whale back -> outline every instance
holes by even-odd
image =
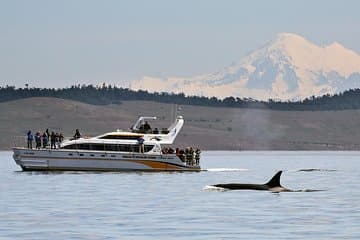
[[[265,185],[269,187],[269,188],[282,187],[280,183],[280,177],[282,173],[282,171],[278,171]]]
[[[267,183],[263,184],[252,184],[236,183],[220,184],[212,185],[213,187],[226,188],[224,189],[235,190],[266,190],[274,192],[291,192],[292,190],[282,187],[280,183],[280,177],[282,173],[282,171],[278,171]]]

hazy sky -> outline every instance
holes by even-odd
[[[318,44],[327,44],[337,41],[360,54],[360,1],[356,0],[250,0],[246,1],[234,0],[181,0],[177,1],[163,0],[126,1],[116,0],[97,1],[83,0],[22,0],[0,0],[0,87],[8,84],[22,87],[26,82],[33,86],[60,87],[81,83],[91,83],[96,84],[102,82],[125,84],[131,80],[147,76],[189,76],[214,72],[238,60],[243,56],[274,38],[277,33],[284,32],[297,33]]]

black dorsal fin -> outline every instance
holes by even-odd
[[[270,181],[265,184],[266,185],[270,188],[277,187],[281,187],[280,181],[280,177],[282,173],[282,171],[278,171],[272,178]]]

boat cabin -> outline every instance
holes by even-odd
[[[73,144],[66,145],[60,148],[64,149],[83,150],[104,151],[114,151],[118,152],[135,153],[139,153],[140,151],[140,146],[137,144],[113,144],[105,143],[107,144],[95,143],[71,143]],[[155,146],[156,145],[145,144],[144,147],[144,153],[150,152]]]

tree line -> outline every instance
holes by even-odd
[[[76,85],[64,88],[37,88],[33,87],[17,88],[14,86],[8,86],[0,87],[0,102],[8,101],[32,97],[51,97],[78,101],[90,104],[98,105],[121,104],[121,101],[133,101],[137,100],[148,101],[152,101],[164,103],[171,103],[183,105],[192,105],[216,107],[246,108],[261,109],[268,109],[290,111],[296,110],[301,111],[309,110],[313,111],[330,110],[360,109],[360,88],[353,89],[337,94],[331,95],[329,94],[318,97],[313,96],[300,101],[277,101],[275,100],[261,101],[250,98],[228,97],[221,99],[215,97],[195,96],[187,96],[182,93],[174,93],[158,92],[152,93],[142,90],[137,91],[129,89],[103,84],[102,86],[86,85]]]

